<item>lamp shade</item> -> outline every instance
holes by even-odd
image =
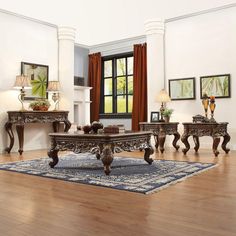
[[[167,92],[163,89],[162,89],[157,96],[156,99],[157,102],[170,102],[171,100]]]
[[[49,81],[48,84],[47,91],[50,92],[51,91],[52,92],[56,92],[60,91],[60,82],[58,81]]]
[[[28,87],[28,90],[31,86],[30,80],[28,76],[23,75],[20,75],[16,76],[16,78],[15,83],[13,87],[17,89],[25,88],[26,90]]]

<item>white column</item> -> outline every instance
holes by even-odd
[[[152,19],[154,20],[149,20],[145,22],[145,29],[147,45],[147,72],[148,104],[148,121],[150,121],[150,111],[159,111],[161,104],[158,104],[155,100],[160,90],[164,88],[165,83],[165,79],[164,50],[164,38],[165,28],[164,21],[159,19]]]
[[[61,85],[60,102],[60,109],[63,110],[68,110],[69,112],[69,119],[73,124],[74,120],[74,49],[75,33],[75,29],[70,27],[58,27],[59,55],[58,67],[59,69],[59,80]]]

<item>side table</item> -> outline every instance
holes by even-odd
[[[227,153],[231,150],[228,148],[226,148],[226,144],[230,141],[230,136],[227,131],[227,127],[228,123],[227,122],[224,122],[220,123],[183,123],[184,128],[184,132],[181,138],[182,142],[185,144],[185,148],[181,151],[185,154],[189,151],[190,147],[188,140],[188,136],[193,136],[193,138],[195,145],[194,149],[197,152],[200,146],[199,139],[199,137],[206,136],[211,136],[213,139],[213,147],[212,145],[213,152],[216,157],[218,156],[219,152],[217,149],[220,141],[220,137],[222,136],[223,137],[223,141],[221,146],[225,153]]]
[[[69,120],[68,119],[68,115],[69,111],[8,111],[8,120],[5,125],[5,128],[9,136],[10,140],[10,145],[6,148],[5,149],[6,152],[10,153],[11,150],[14,144],[14,134],[12,129],[12,125],[15,124],[19,142],[19,148],[18,152],[21,154],[23,153],[24,135],[24,128],[25,124],[30,123],[52,123],[54,132],[58,132],[59,130],[59,126],[60,122],[63,122],[65,126],[64,128],[64,132],[67,132],[70,128],[71,124]]]
[[[174,139],[172,143],[172,144],[177,151],[179,149],[179,145],[177,145],[177,141],[180,139],[180,135],[178,131],[178,122],[151,122],[153,123],[147,122],[140,122],[139,124],[141,132],[142,131],[152,131],[154,136],[155,144],[156,149],[158,150],[158,146],[162,154],[164,151],[164,145],[166,137],[166,135],[174,135]]]

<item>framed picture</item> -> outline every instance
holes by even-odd
[[[27,100],[34,100],[38,98],[47,98],[47,94],[46,91],[48,83],[48,78],[49,68],[47,65],[35,64],[36,63],[21,62],[21,74],[28,75],[28,78],[29,76],[31,82],[32,88],[31,90],[26,90],[26,95],[24,99]]]
[[[224,74],[220,75],[204,76],[200,77],[200,91],[201,97],[202,99],[204,94],[206,94],[209,98],[209,96],[213,96],[217,98],[228,98],[231,96],[230,91],[230,74]]]
[[[156,112],[151,112],[151,122],[158,122],[159,120],[159,112],[155,111]]]
[[[189,78],[177,79],[170,79],[169,82],[169,94],[171,98],[171,100],[190,100],[195,99],[195,78],[193,77]]]

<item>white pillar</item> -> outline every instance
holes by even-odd
[[[150,111],[159,111],[161,104],[158,104],[155,100],[160,90],[164,88],[165,82],[165,76],[164,53],[164,38],[165,28],[164,21],[159,19],[152,19],[154,20],[149,20],[145,22],[145,29],[147,45],[147,72],[148,104],[148,121],[150,121]]]
[[[74,120],[74,49],[75,33],[75,29],[70,27],[58,27],[59,55],[58,67],[59,69],[59,80],[61,85],[60,104],[60,109],[63,110],[68,110],[69,112],[69,119],[73,124]]]

